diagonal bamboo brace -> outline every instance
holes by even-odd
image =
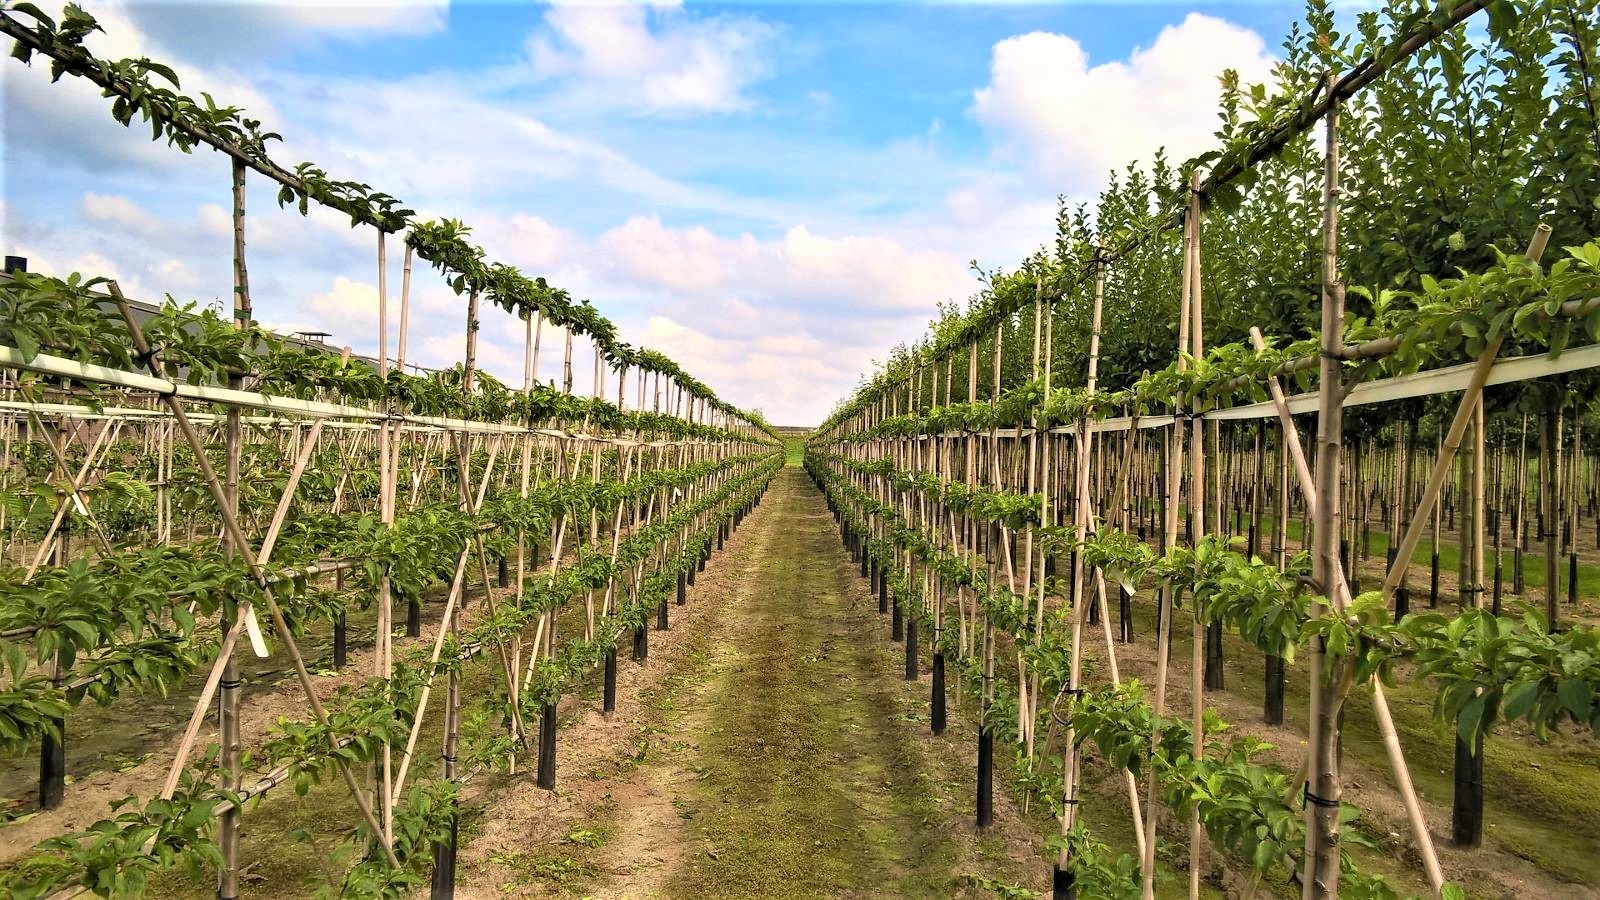
[[[1415,790],[1381,682],[1374,679],[1372,701],[1389,762],[1433,893],[1438,896],[1445,882],[1435,846]],[[1276,376],[1268,376],[1267,384],[1281,424],[1284,443],[1291,456],[1298,481],[1310,514],[1315,519],[1317,495],[1304,452],[1280,383]],[[1337,610],[1342,613],[1350,603],[1350,590],[1342,569],[1335,566],[1333,598]],[[1266,348],[1260,329],[1251,326],[1250,337],[1257,352]],[[1309,761],[1309,752],[1302,764],[1297,784],[1302,783]]]
[[[255,554],[245,539],[237,518],[229,507],[223,488],[206,454],[204,443],[194,429],[175,394],[165,392],[161,398],[173,414],[178,427],[195,453],[197,465],[210,493],[217,504],[224,529],[246,563],[261,590],[274,626],[290,655],[299,681],[318,724],[328,726],[327,714],[317,695],[302,656]],[[128,327],[138,355],[157,377],[165,377],[161,361],[155,356],[117,283],[113,281],[107,285]],[[367,826],[373,834],[381,834],[382,830],[365,795],[346,762],[336,756],[336,764],[353,796]],[[382,848],[390,867],[399,868],[400,864],[388,842],[382,842]],[[239,615],[243,618],[250,607],[241,605]]]
[[[1394,561],[1387,572],[1382,588],[1386,604],[1391,599],[1409,565],[1421,538],[1425,521],[1438,499],[1468,425],[1473,421],[1476,407],[1507,332],[1503,329],[1487,343],[1479,355],[1470,380],[1462,395],[1448,433],[1441,447],[1415,514],[1411,517]],[[1548,243],[1551,232],[1550,226],[1540,223],[1525,253],[1529,260],[1536,262],[1540,259]]]

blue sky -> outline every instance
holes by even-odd
[[[422,3],[328,8],[304,4],[88,3],[107,29],[90,43],[101,56],[147,55],[176,65],[185,89],[242,106],[284,135],[279,160],[313,160],[335,177],[363,180],[428,214],[465,219],[491,254],[593,300],[631,342],[664,350],[734,403],[763,409],[778,424],[816,423],[894,343],[916,339],[941,301],[962,300],[976,288],[967,263],[1008,267],[1051,238],[1056,197],[1091,198],[1107,172],[1164,147],[1181,158],[1210,146],[1219,71],[1228,66],[1262,82],[1299,5],[1274,3],[561,5]],[[95,92],[4,60],[4,252],[29,256],[35,269],[115,275],[137,295],[208,301],[228,296],[228,163],[208,150],[188,156],[114,124]],[[275,209],[269,184],[250,182],[249,257],[258,318],[280,329],[317,328],[364,352],[376,349],[375,235],[323,212],[306,219]],[[443,366],[460,355],[464,306],[430,273],[416,276],[413,361]],[[507,377],[520,374],[519,326],[498,314],[484,321],[485,363]],[[398,292],[398,248],[388,278]]]

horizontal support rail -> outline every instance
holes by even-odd
[[[190,385],[108,367],[42,354],[26,360],[18,349],[0,345],[0,366],[121,388],[145,391],[161,396],[172,396],[195,402],[261,410],[310,418],[354,419],[375,428],[382,422],[397,422],[414,428],[473,433],[541,436],[567,440],[600,442],[620,446],[647,446],[658,447],[714,443],[703,439],[671,441],[646,441],[569,431],[557,428],[531,428],[503,423],[481,422],[445,417],[394,415],[352,405],[305,400],[220,387]],[[90,407],[67,404],[29,404],[16,401],[2,401],[0,408],[23,410],[32,409],[82,417],[125,415],[129,417],[170,417],[166,412],[132,407],[113,407],[98,411]],[[268,425],[286,420],[267,418],[254,422]]]

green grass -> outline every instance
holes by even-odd
[[[1526,599],[1534,600],[1533,591],[1545,585],[1544,557],[1541,545],[1531,545],[1522,561]],[[1582,598],[1600,597],[1600,566],[1580,563],[1578,570],[1578,595]],[[1439,549],[1441,575],[1459,572],[1461,562],[1459,544],[1441,539]],[[1371,558],[1381,562],[1386,558],[1389,546],[1388,535],[1375,531],[1369,535],[1369,553]],[[1509,541],[1502,552],[1504,593],[1510,596],[1513,581],[1513,553]],[[1413,566],[1430,567],[1434,544],[1430,537],[1420,541],[1412,562]],[[1567,556],[1558,558],[1559,599],[1565,603],[1568,571]],[[1488,547],[1485,554],[1485,579],[1487,588],[1493,590],[1494,549]],[[1300,520],[1291,519],[1287,533],[1292,541],[1299,541],[1303,535]],[[1412,581],[1413,602],[1420,596],[1425,600],[1429,585],[1425,579],[1419,583]]]
[[[1600,795],[1600,767],[1596,767],[1594,746],[1571,742],[1540,744],[1535,738],[1501,726],[1486,743],[1484,772],[1486,844],[1527,860],[1559,880],[1589,885],[1600,884],[1600,857],[1592,849],[1600,844],[1600,822],[1594,815],[1594,798]],[[1441,813],[1431,817],[1436,833],[1448,834],[1450,805],[1453,792],[1454,743],[1449,733],[1436,723],[1431,709],[1436,692],[1431,684],[1399,677],[1386,691],[1413,782],[1422,798]],[[1359,691],[1348,700],[1344,725],[1345,755],[1372,769],[1392,786],[1392,776],[1369,698]],[[1262,653],[1229,634],[1225,641],[1227,693],[1245,700],[1258,716],[1264,693]],[[1309,699],[1302,661],[1289,670],[1285,696],[1286,727],[1304,733]],[[1401,883],[1421,891],[1424,887],[1414,872],[1397,873],[1387,855],[1356,851],[1364,867],[1401,876]],[[1187,626],[1172,629],[1172,659],[1188,660],[1193,642]],[[1139,639],[1147,642],[1154,612],[1148,605],[1138,606]],[[1187,612],[1179,612],[1179,622],[1186,622]]]
[[[804,463],[805,441],[802,437],[789,437],[784,439],[784,445],[786,456],[786,465],[790,467],[799,467]]]
[[[837,558],[838,548],[827,530],[815,524],[770,533],[759,577],[764,590],[747,595],[738,614],[755,626],[725,634],[703,689],[707,720],[689,725],[698,777],[683,803],[696,848],[667,891],[668,896],[831,897],[846,895],[951,896],[958,884],[953,846],[935,822],[944,820],[936,787],[925,775],[922,751],[898,719],[895,695],[883,688],[884,674],[866,636],[840,630],[839,615],[845,604],[836,572],[816,560]],[[793,515],[802,476],[791,469],[774,488],[780,515]]]
[[[1545,583],[1543,546],[1535,541],[1523,556],[1524,599],[1542,604],[1542,594],[1536,595],[1534,590],[1543,588]],[[1420,600],[1425,604],[1429,587],[1426,571],[1431,564],[1434,542],[1431,537],[1423,537],[1412,559],[1411,589],[1414,609]],[[1459,544],[1449,538],[1450,532],[1442,527],[1439,547],[1441,576],[1459,572],[1461,562]],[[1580,599],[1600,598],[1600,566],[1580,561],[1578,572],[1578,595]],[[1381,563],[1386,559],[1389,543],[1387,534],[1374,528],[1369,535],[1368,553],[1371,560]],[[1502,551],[1504,595],[1510,597],[1513,583],[1513,556],[1512,543],[1508,535]],[[1263,516],[1258,552],[1266,553],[1270,548],[1277,524],[1268,511]],[[1568,557],[1561,554],[1557,563],[1558,597],[1563,604],[1567,600]],[[1286,530],[1290,542],[1298,544],[1303,538],[1302,518],[1291,516]],[[1486,590],[1493,591],[1494,556],[1492,542],[1485,552],[1485,574]],[[1454,596],[1445,597],[1441,589],[1441,601],[1454,600]],[[1420,580],[1415,570],[1420,567],[1424,571]],[[1231,530],[1233,523],[1231,517],[1225,523]],[[1180,505],[1180,516],[1187,508]]]
[[[342,855],[351,829],[360,821],[360,814],[338,770],[331,770],[302,797],[287,783],[266,795],[259,805],[247,806],[242,818],[240,860],[247,876],[242,894],[271,900],[309,897],[317,885],[330,882],[336,885],[351,861]],[[439,778],[436,752],[443,740],[443,680],[441,676],[418,738],[419,760],[407,780],[412,783]],[[153,876],[147,897],[201,900],[215,896],[215,872],[208,869],[195,880],[175,868]],[[462,669],[461,691],[464,698],[481,697],[489,693],[500,676],[486,656]],[[481,802],[463,801],[460,840],[463,846],[471,839],[483,812]],[[397,647],[407,640],[397,628]],[[365,780],[363,770],[356,771],[357,782]],[[294,690],[293,680],[288,678],[288,689]],[[401,748],[395,748],[397,765]]]

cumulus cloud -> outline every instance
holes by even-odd
[[[600,236],[595,247],[618,275],[636,284],[689,295],[737,293],[748,297],[840,313],[921,310],[940,300],[963,297],[975,286],[969,273],[958,259],[942,253],[910,250],[895,241],[879,235],[824,236],[798,224],[777,240],[760,240],[747,233],[732,237],[719,237],[704,227],[672,228],[655,216],[636,216]]]
[[[126,197],[118,195],[99,194],[91,191],[84,194],[80,201],[80,210],[86,219],[131,230],[143,237],[151,237],[164,230],[159,219]]]
[[[618,99],[647,112],[727,112],[749,108],[751,102],[744,90],[767,73],[766,52],[776,35],[774,27],[755,18],[727,15],[693,19],[677,8],[652,5],[619,4],[615,5],[557,5],[545,15],[546,30],[529,38],[528,50],[535,72],[542,77],[575,79],[597,89],[596,96]]]
[[[848,394],[864,371],[896,341],[917,337],[939,300],[965,298],[977,285],[963,262],[951,254],[911,248],[883,234],[833,235],[796,225],[776,238],[760,238],[748,233],[724,236],[701,226],[671,227],[654,216],[636,216],[601,235],[585,254],[603,265],[599,275],[609,297],[628,297],[633,289],[643,290],[644,343],[677,358],[734,404],[763,409],[778,422],[800,424],[822,420],[838,397]]]
[[[312,29],[316,31],[349,34],[420,35],[442,31],[446,25],[449,5],[448,0],[341,0],[333,4],[308,0],[261,0],[250,5],[282,18],[287,26]]]
[[[823,343],[812,337],[771,333],[743,338],[725,337],[667,315],[650,316],[645,327],[647,343],[678,359],[694,360],[696,375],[714,386],[720,395],[739,406],[763,410],[775,424],[813,424],[824,419],[837,398],[845,396],[855,384],[859,373],[871,365],[872,352],[865,347]]]
[[[41,155],[52,168],[75,167],[96,173],[121,166],[147,172],[170,172],[188,168],[190,158],[150,139],[148,128],[138,121],[129,129],[117,123],[109,116],[109,102],[88,81],[68,76],[52,84],[48,59],[37,56],[27,68],[8,61],[2,73],[6,155]],[[85,45],[95,55],[110,59],[149,57],[173,66],[184,92],[197,97],[204,91],[229,104],[243,106],[253,116],[267,122],[282,121],[270,99],[250,83],[223,65],[195,65],[146,32],[136,20],[135,7],[121,2],[90,2],[83,4],[104,29],[86,36]]]
[[[975,93],[970,113],[1000,143],[1002,150],[1020,157],[1071,192],[1092,190],[1108,172],[1135,160],[1148,160],[1160,146],[1180,160],[1207,149],[1214,141],[1219,76],[1226,68],[1236,69],[1246,83],[1268,81],[1274,62],[1257,33],[1214,17],[1192,12],[1180,24],[1164,28],[1151,46],[1135,50],[1127,59],[1093,63],[1080,43],[1067,35],[1036,31],[1004,40],[993,47],[989,83]]]
[[[376,285],[362,282],[340,275],[335,278],[329,290],[308,296],[305,308],[316,315],[321,322],[339,327],[344,332],[371,330],[376,327],[379,305]],[[390,312],[391,321],[398,323],[398,308]]]
[[[535,272],[541,273],[556,265],[570,261],[580,239],[569,230],[558,226],[540,217],[524,213],[516,213],[509,217],[490,215],[473,217],[474,233],[492,257]]]

